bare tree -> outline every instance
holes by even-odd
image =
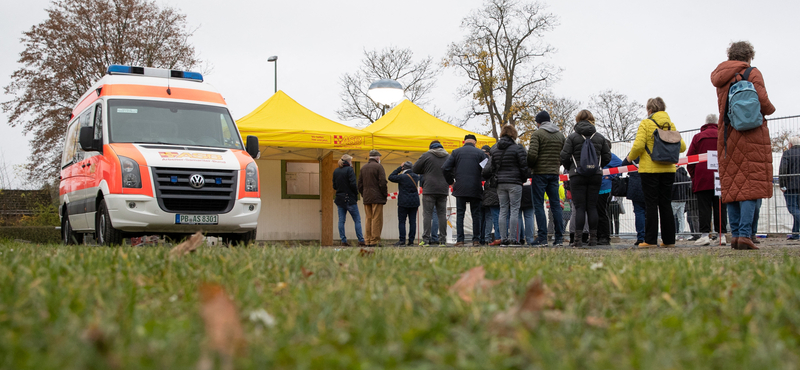
[[[781,153],[788,150],[789,138],[797,133],[786,129],[782,129],[771,133],[771,143],[772,151],[776,153]]]
[[[3,112],[9,113],[9,124],[14,127],[22,125],[24,134],[33,133],[30,143],[32,151],[27,168],[29,178],[45,182],[56,177],[58,172],[61,143],[73,106],[87,89],[104,74],[108,65],[117,64],[176,69],[191,69],[199,64],[194,49],[187,41],[193,32],[187,29],[186,16],[169,7],[161,7],[153,1],[143,0],[52,0],[46,20],[23,33],[21,41],[25,46],[18,61],[23,66],[12,74],[10,84],[5,87],[5,93],[15,98],[2,103]]]
[[[426,97],[433,88],[441,69],[433,61],[430,56],[415,63],[411,49],[399,49],[395,47],[389,47],[382,50],[364,51],[364,57],[361,67],[354,74],[346,73],[341,77],[340,84],[343,90],[340,94],[342,105],[337,112],[339,118],[343,120],[359,120],[366,125],[375,121],[381,116],[381,107],[367,95],[368,89],[372,82],[382,79],[391,79],[400,82],[403,87],[407,99],[424,109],[429,102]],[[436,113],[441,114],[438,110],[433,109]]]
[[[505,124],[515,124],[518,119],[528,119],[540,96],[558,76],[560,70],[540,61],[555,50],[541,40],[546,32],[552,30],[557,24],[557,16],[544,12],[544,6],[539,3],[522,3],[512,0],[487,0],[482,8],[475,10],[463,20],[461,26],[467,33],[465,40],[450,45],[442,65],[459,69],[470,81],[460,89],[460,96],[472,98],[470,117],[486,116],[493,136],[497,137],[499,127]]]
[[[597,120],[596,125],[604,136],[611,141],[616,141],[631,140],[635,138],[638,129],[638,125],[642,118],[645,114],[643,105],[633,100],[631,100],[625,95],[610,89],[592,96],[590,102],[590,108]]]

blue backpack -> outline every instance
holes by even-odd
[[[726,119],[735,130],[740,131],[747,131],[761,126],[763,122],[763,117],[761,113],[761,106],[758,95],[752,82],[748,81],[749,74],[754,67],[750,67],[745,70],[740,81],[735,82],[730,86],[728,96],[726,111]]]
[[[589,138],[584,137],[583,145],[581,151],[580,164],[576,163],[574,155],[572,159],[576,167],[576,173],[579,175],[588,176],[595,175],[600,167],[600,163],[595,146],[591,140],[595,134],[593,133]]]

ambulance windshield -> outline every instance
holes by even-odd
[[[197,104],[127,99],[110,99],[108,103],[108,119],[109,141],[119,143],[163,144],[170,145],[186,145],[238,149],[242,149],[242,144],[237,130],[227,109],[223,107],[212,106]]]

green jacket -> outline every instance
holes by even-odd
[[[533,132],[531,138],[527,156],[528,167],[532,170],[533,174],[559,174],[560,160],[560,154],[564,146],[565,141],[565,137],[558,129],[555,125],[550,122],[544,122],[537,130]]]

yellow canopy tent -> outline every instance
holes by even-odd
[[[282,91],[279,91],[249,114],[236,121],[242,136],[253,135],[258,137],[261,150],[261,159],[318,159],[330,151],[345,152],[364,151],[372,148],[371,134],[330,120],[319,115],[301,105]]]
[[[448,152],[462,146],[465,135],[474,133],[450,124],[431,115],[408,100],[405,100],[372,124],[362,130],[372,134],[372,147],[379,150],[388,150],[388,153],[382,153],[384,160],[398,161],[399,157],[413,159],[418,157],[420,152],[428,151],[430,142],[434,140],[439,140]],[[479,148],[484,145],[493,145],[496,139],[483,135],[476,134]]]

